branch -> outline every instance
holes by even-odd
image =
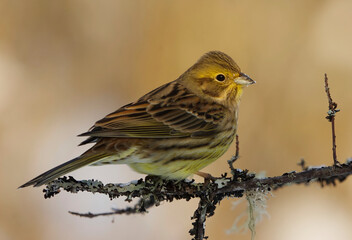
[[[127,215],[141,213],[147,213],[147,209],[153,206],[154,206],[155,202],[153,197],[150,198],[145,200],[144,199],[140,199],[138,203],[133,207],[128,207],[124,209],[115,209],[113,208],[111,212],[97,213],[90,213],[92,212],[85,213],[81,213],[70,211],[69,212],[70,214],[82,217],[92,218],[96,217],[103,216],[119,215],[123,214]]]
[[[82,191],[105,194],[111,199],[122,197],[126,197],[125,201],[131,202],[133,198],[139,198],[138,203],[131,207],[124,209],[114,209],[110,212],[98,213],[85,213],[69,212],[74,215],[91,218],[101,216],[106,216],[118,214],[129,214],[146,213],[148,208],[155,206],[159,206],[161,202],[182,199],[189,200],[193,198],[199,198],[199,204],[191,219],[194,220],[193,227],[189,232],[194,240],[208,239],[205,235],[205,224],[206,218],[214,215],[217,204],[225,197],[243,197],[244,193],[257,192],[265,193],[271,191],[294,184],[309,184],[314,181],[319,182],[322,187],[326,185],[336,185],[336,182],[343,182],[352,172],[352,159],[347,160],[344,164],[340,164],[337,160],[336,147],[335,122],[335,115],[339,110],[336,103],[332,100],[329,89],[327,76],[325,73],[325,89],[329,103],[329,109],[327,118],[331,123],[332,130],[333,154],[334,164],[331,166],[307,167],[303,158],[299,164],[303,170],[299,172],[293,171],[274,177],[258,178],[247,170],[234,169],[233,164],[239,157],[239,143],[237,134],[236,136],[236,154],[228,162],[231,172],[231,177],[227,177],[226,173],[219,178],[212,178],[204,183],[197,183],[187,180],[181,181],[163,180],[157,177],[151,176],[124,184],[105,184],[96,180],[86,180],[78,181],[71,177],[63,177],[49,183],[43,191],[45,198],[50,198],[60,193],[61,189],[71,193],[76,193]],[[252,233],[254,230],[254,225],[252,225]]]
[[[183,181],[179,182],[167,180],[162,180],[156,177],[147,176],[144,180],[133,181],[126,184],[103,184],[102,182],[94,180],[86,180],[78,181],[71,177],[62,177],[48,184],[43,191],[45,198],[49,198],[61,193],[60,189],[72,193],[76,193],[82,191],[105,194],[111,199],[124,196],[129,203],[134,198],[140,198],[140,202],[135,205],[136,206],[104,213],[83,213],[69,212],[82,217],[88,217],[107,216],[117,214],[122,214],[145,213],[147,208],[154,206],[159,206],[161,201],[166,201],[171,202],[175,199],[184,199],[188,201],[193,198],[200,198],[199,206],[191,219],[196,219],[190,232],[197,239],[204,239],[204,223],[206,218],[213,215],[217,203],[221,201],[224,197],[242,197],[245,191],[267,191],[276,190],[282,187],[294,184],[308,184],[313,181],[318,181],[322,186],[331,184],[335,185],[336,181],[341,182],[345,180],[347,176],[352,175],[352,161],[350,160],[345,163],[338,166],[309,167],[300,172],[293,172],[285,173],[281,176],[262,178],[257,178],[246,170],[235,169],[234,176],[230,178],[225,175],[214,180],[210,183],[205,184],[192,181]]]
[[[246,170],[236,169],[235,178],[230,178],[225,176],[218,178],[209,184],[195,183],[192,181],[184,181],[178,182],[170,180],[162,180],[156,177],[147,176],[144,181],[142,179],[125,184],[104,184],[99,181],[93,180],[86,180],[78,181],[71,177],[63,177],[49,183],[43,191],[45,198],[49,198],[61,193],[60,189],[71,193],[84,192],[99,193],[107,195],[111,199],[118,198],[124,196],[128,198],[124,199],[129,202],[134,198],[155,196],[155,204],[159,205],[163,201],[172,201],[175,199],[182,199],[189,200],[196,197],[201,198],[204,194],[209,195],[214,195],[220,198],[225,196],[234,197],[242,197],[243,191],[258,190],[277,190],[277,189],[293,183],[298,184],[307,184],[313,181],[317,181],[324,185],[334,184],[337,179],[340,183],[348,176],[352,174],[352,161],[348,160],[347,162],[338,166],[333,166],[309,167],[305,170],[300,172],[294,172],[285,173],[280,176],[261,178],[257,178]]]
[[[208,211],[210,205],[208,203],[204,198],[200,198],[202,199],[199,202],[198,207],[194,213],[193,217],[191,217],[192,220],[195,219],[195,222],[192,223],[193,227],[189,232],[192,237],[192,235],[196,236],[191,240],[197,240],[206,239],[209,237],[204,236],[205,232],[205,227],[204,227]]]
[[[337,160],[336,145],[335,124],[335,114],[341,110],[337,109],[337,103],[332,100],[329,87],[328,84],[328,78],[326,72],[325,74],[325,91],[327,95],[329,104],[329,108],[328,115],[326,118],[330,123],[331,121],[332,133],[332,142],[333,148],[332,146],[334,165],[335,165],[339,164],[338,160]]]
[[[234,167],[233,166],[234,162],[239,158],[239,138],[237,134],[236,135],[235,139],[236,141],[236,151],[235,156],[234,156],[229,160],[228,161],[229,167],[231,171],[231,172],[233,175],[235,171],[236,171]]]

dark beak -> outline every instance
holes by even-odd
[[[239,77],[235,78],[234,80],[236,84],[247,86],[252,84],[257,83],[247,75],[243,73],[240,73]]]

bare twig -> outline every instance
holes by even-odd
[[[147,209],[155,205],[155,202],[153,197],[151,197],[147,199],[140,199],[138,203],[133,207],[128,207],[124,209],[112,209],[112,211],[110,212],[96,213],[87,212],[89,213],[81,213],[70,211],[69,212],[70,214],[82,217],[93,218],[101,216],[121,215],[123,214],[128,215],[132,214],[141,213],[142,214],[147,213]]]
[[[236,142],[236,151],[235,156],[234,156],[229,160],[228,161],[229,166],[231,170],[232,175],[235,175],[236,170],[235,169],[233,166],[234,162],[239,158],[239,138],[237,134],[236,134],[235,138]]]
[[[298,163],[296,164],[302,168],[302,170],[307,170],[307,168],[304,158],[301,158],[301,161]]]
[[[329,103],[329,107],[328,116],[325,118],[328,119],[330,123],[331,121],[332,133],[332,142],[333,148],[332,146],[333,155],[334,165],[338,165],[339,163],[337,159],[336,146],[335,124],[335,114],[341,110],[337,109],[337,103],[333,101],[331,97],[329,88],[328,83],[328,78],[326,72],[325,75],[325,91],[327,95]]]
[[[124,214],[129,215],[127,214],[139,213],[132,208],[127,208],[125,209],[117,209],[110,212],[98,213],[90,213],[92,212],[85,213],[81,213],[77,212],[69,211],[70,214],[82,217],[91,218],[102,216],[106,216],[117,215]]]

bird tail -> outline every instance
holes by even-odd
[[[51,181],[65,174],[75,170],[84,166],[89,165],[102,159],[110,155],[105,154],[101,154],[91,155],[86,156],[86,154],[84,154],[79,157],[73,159],[47,171],[33,179],[22,185],[18,188],[22,188],[27,187],[33,185],[34,187],[38,187]]]

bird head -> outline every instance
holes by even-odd
[[[180,77],[179,80],[184,86],[199,96],[206,99],[211,100],[223,105],[230,106],[234,106],[239,100],[242,93],[242,88],[255,83],[255,81],[241,71],[239,67],[230,56],[219,51],[211,51],[202,56],[199,60]]]

